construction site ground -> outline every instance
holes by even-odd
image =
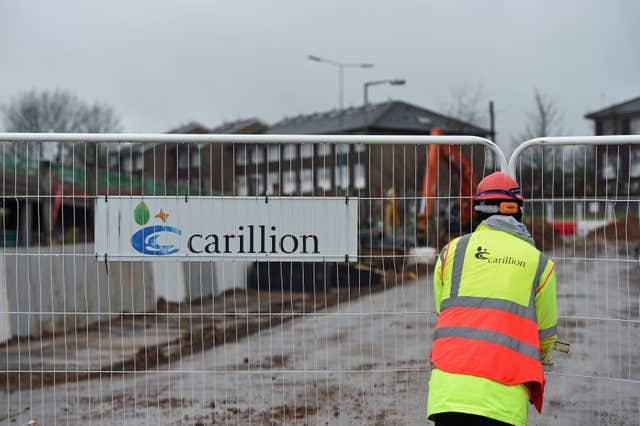
[[[424,424],[430,364],[427,360],[435,323],[431,272],[403,274],[371,291],[365,284],[336,292],[310,294],[272,293],[240,290],[215,299],[191,304],[188,315],[181,304],[160,306],[157,313],[119,318],[91,326],[89,333],[79,331],[43,339],[40,345],[17,340],[0,349],[0,360],[7,359],[8,371],[24,372],[0,378],[6,384],[0,394],[0,424],[23,424],[34,418],[42,424],[380,424]],[[547,370],[547,392],[542,416],[530,408],[530,425],[559,425],[640,424],[640,263],[628,249],[602,239],[580,245],[561,246],[547,252],[557,260],[559,328],[560,339],[571,344],[570,354],[554,352],[554,365]]]

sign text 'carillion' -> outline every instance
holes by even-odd
[[[224,234],[220,235],[213,233],[207,235],[199,234],[192,234],[188,240],[188,248],[191,253],[213,253],[217,254],[224,253],[253,254],[276,254],[280,253],[289,254],[297,253],[308,254],[319,254],[319,239],[317,235],[309,234],[298,235],[288,234],[277,234],[277,226],[255,225],[238,226],[238,234]]]
[[[192,260],[205,260],[215,258],[278,260],[355,260],[357,256],[357,233],[358,199],[352,199],[345,203],[344,198],[294,198],[278,197],[270,198],[268,203],[254,198],[210,197],[195,197],[186,201],[175,197],[111,197],[96,200],[96,217],[95,228],[97,257],[106,256],[112,259],[141,259],[188,258]]]

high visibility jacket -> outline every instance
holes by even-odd
[[[435,368],[430,385],[429,415],[445,411],[458,411],[481,415],[512,423],[526,422],[526,402],[511,404],[520,412],[492,413],[492,407],[483,400],[499,397],[501,391],[506,397],[520,398],[527,395],[540,412],[545,382],[540,359],[552,346],[555,340],[557,317],[556,313],[554,265],[546,256],[538,251],[525,227],[510,217],[493,216],[481,224],[476,231],[453,241],[443,250],[436,266],[434,284],[438,317],[430,359]],[[462,408],[459,399],[456,407],[446,407],[447,401],[438,400],[439,396],[430,394],[447,391],[441,379],[434,388],[434,379],[442,372],[450,375],[449,380],[465,381],[470,376],[479,383],[495,382],[490,395],[465,395],[479,407],[465,400]],[[465,390],[463,386],[450,382],[450,387]],[[439,401],[440,407],[433,407],[432,401]]]

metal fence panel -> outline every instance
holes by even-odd
[[[572,344],[569,355],[555,353],[555,363],[547,372],[546,418],[549,424],[638,424],[640,419],[640,366],[637,355],[640,347],[640,136],[574,137],[558,137],[542,138],[525,142],[514,151],[509,163],[509,170],[521,184],[526,201],[525,206],[530,229],[538,241],[556,262],[558,283],[559,338]]]
[[[159,424],[384,423],[420,424],[424,423],[428,375],[428,353],[435,321],[431,271],[437,250],[452,236],[472,230],[472,223],[462,219],[459,210],[469,208],[473,174],[480,178],[497,168],[506,169],[506,159],[493,143],[477,137],[245,135],[80,135],[0,134],[2,221],[0,308],[2,339],[0,346],[0,412],[0,422],[116,424],[147,423]],[[268,197],[337,199],[358,203],[358,261],[258,262],[242,259],[191,262],[174,259],[161,262],[95,258],[93,211],[96,201],[115,197],[132,199],[166,197],[183,200],[237,197],[263,206]],[[425,181],[430,145],[438,147],[432,164],[438,171]],[[423,197],[423,186],[434,184],[433,196]],[[301,222],[314,220],[300,214]]]
[[[637,424],[640,419],[640,365],[637,359],[640,317],[640,137],[547,138],[522,144],[508,161],[491,142],[475,137],[258,135],[80,135],[0,134],[2,241],[0,260],[0,343],[0,406],[7,410],[0,423],[86,423],[90,424],[173,423],[423,424],[428,387],[428,358],[435,321],[430,260],[451,237],[474,229],[463,217],[474,188],[459,159],[465,158],[478,179],[497,169],[508,170],[520,181],[526,200],[526,223],[537,242],[557,263],[559,336],[571,345],[570,354],[554,353],[554,364],[547,372],[547,394],[543,415],[529,415],[534,424]],[[339,198],[359,203],[358,262],[255,262],[251,260],[218,260],[212,262],[105,260],[95,258],[93,209],[95,200],[118,196],[190,198],[240,197],[263,204],[268,197]],[[434,180],[424,180],[428,165],[438,168]],[[435,182],[433,196],[424,197],[423,188]]]

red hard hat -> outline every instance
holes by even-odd
[[[524,200],[518,184],[516,181],[506,174],[501,172],[496,172],[486,177],[478,184],[477,191],[473,198],[474,201],[491,200],[514,200],[520,202]]]

